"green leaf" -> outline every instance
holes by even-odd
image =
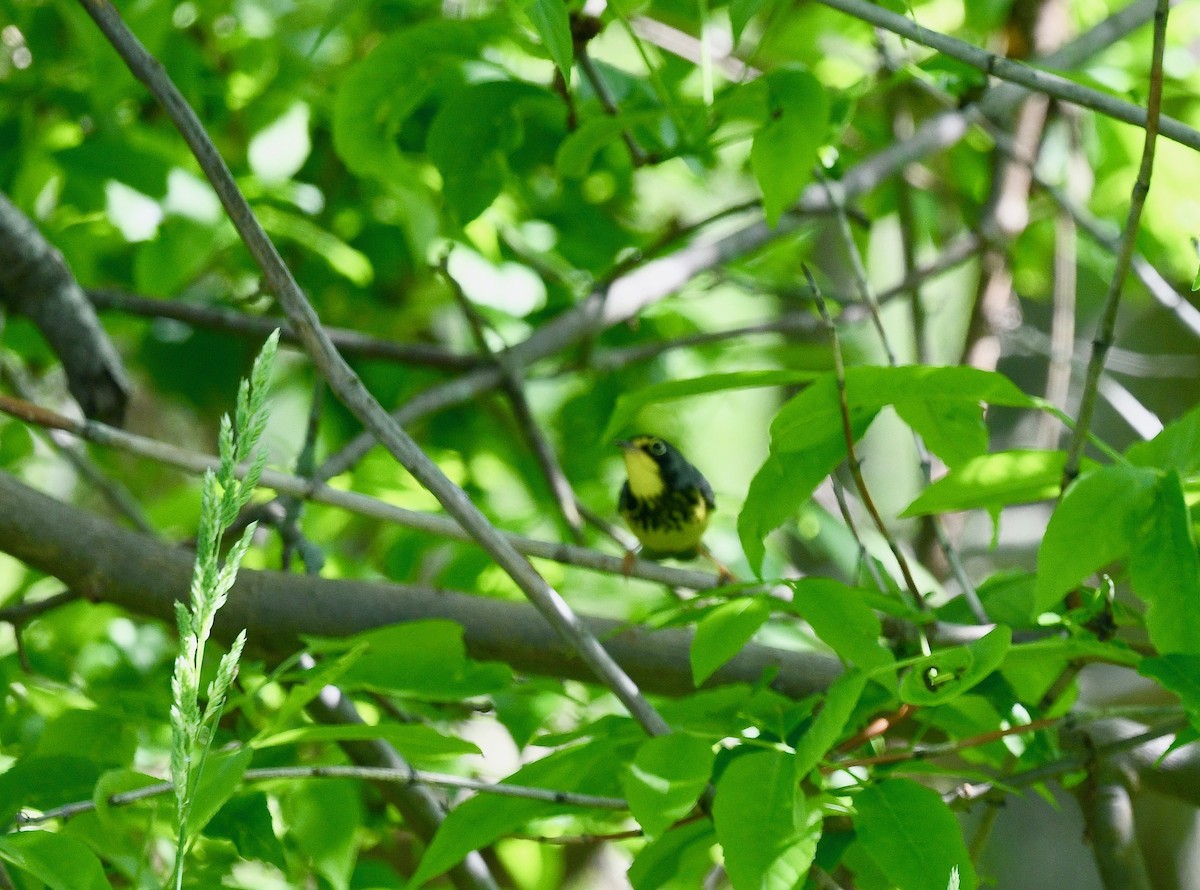
[[[1155,680],[1163,687],[1178,696],[1193,725],[1200,726],[1200,655],[1190,654],[1171,654],[1152,658],[1143,658],[1138,667],[1139,673]]]
[[[738,522],[738,533],[751,568],[756,574],[761,572],[765,537],[796,513],[820,483],[846,456],[846,446],[834,377],[826,375],[788,402],[772,424],[771,454],[752,480]],[[851,410],[851,432],[855,439],[862,437],[878,410]],[[775,430],[786,411],[786,430],[777,440]]]
[[[853,801],[857,812],[854,822],[857,839],[865,851],[898,890],[946,890],[953,869],[958,868],[962,890],[974,890],[975,873],[956,818],[937,792],[907,779],[891,779],[866,787]]]
[[[1199,290],[1200,290],[1200,270],[1199,268],[1196,275],[1194,278],[1191,289],[1193,292]]]
[[[674,733],[652,738],[641,745],[633,762],[621,776],[621,784],[633,814],[649,837],[658,837],[674,823],[691,812],[710,779],[715,756],[712,743],[685,733]]]
[[[1005,506],[1054,498],[1058,496],[1067,455],[1062,451],[1013,450],[981,455],[970,459],[949,471],[946,476],[933,483],[900,514],[907,517],[974,509],[998,510]],[[1096,467],[1095,462],[1085,461],[1084,473]]]
[[[751,483],[737,527],[751,569],[761,573],[765,536],[793,515],[810,496],[813,490],[847,455],[836,377],[825,373],[782,407],[771,424],[771,453]],[[926,416],[954,417],[956,406],[964,412],[984,402],[1017,407],[1032,407],[1035,403],[1001,374],[965,367],[910,366],[890,367],[859,366],[846,369],[846,401],[853,439],[859,439],[881,408],[890,403],[921,423]]]
[[[128,766],[131,762],[138,746],[136,730],[129,724],[127,715],[101,710],[66,710],[46,724],[33,753],[39,757],[68,756],[78,752],[87,752],[92,759],[103,768]]]
[[[566,83],[570,83],[573,60],[573,45],[569,17],[565,0],[532,0],[526,11],[534,27],[552,59],[560,71]]]
[[[1067,592],[1081,582],[1086,576],[1127,555],[1134,538],[1155,502],[1159,474],[1150,469],[1121,466],[1108,466],[1083,476],[1070,486],[1050,519],[1038,552],[1038,573],[1036,609],[1041,612],[1053,607]]]
[[[718,669],[737,654],[770,616],[771,606],[765,599],[757,597],[744,597],[721,605],[704,617],[697,625],[690,652],[690,659],[694,683],[698,687]]]
[[[740,39],[745,27],[763,6],[766,0],[731,0],[729,11],[733,41],[735,46]]]
[[[91,797],[95,810],[98,823],[104,831],[115,837],[121,833],[129,831],[132,825],[144,825],[146,816],[144,811],[134,806],[111,806],[108,799],[118,793],[161,784],[163,780],[127,769],[109,770],[97,781]]]
[[[167,192],[168,176],[173,166],[170,156],[165,154],[155,145],[144,142],[127,129],[119,137],[115,131],[109,135],[96,134],[78,144],[55,152],[54,159],[68,176],[103,180],[114,179],[151,198],[163,198]]]
[[[578,807],[567,804],[493,795],[479,795],[457,806],[448,814],[429,845],[409,885],[416,888],[455,865],[469,852],[482,848],[538,817],[579,811]],[[512,784],[605,796],[620,796],[619,777],[622,767],[632,756],[632,742],[622,738],[603,737],[575,747],[557,751],[520,769],[509,777]]]
[[[863,668],[879,667],[894,662],[894,657],[889,649],[880,645],[881,623],[876,613],[864,600],[862,592],[833,579],[817,578],[807,578],[788,583],[794,593],[791,602],[786,608],[808,621],[819,638],[833,649],[838,656]]]
[[[601,437],[601,441],[608,442],[627,429],[642,409],[651,405],[729,390],[793,385],[810,381],[819,376],[815,372],[783,370],[765,370],[724,373],[686,379],[666,381],[621,394],[618,398],[609,421]]]
[[[333,136],[335,150],[354,174],[390,183],[404,183],[410,178],[411,169],[402,158],[395,139],[401,127],[421,104],[447,68],[475,55],[486,40],[498,31],[496,23],[485,20],[437,20],[423,23],[393,35],[379,44],[367,58],[354,65],[342,80],[334,103]]]
[[[187,824],[189,836],[194,836],[201,831],[220,808],[224,806],[241,784],[242,777],[252,758],[253,752],[248,746],[234,750],[210,753],[204,762],[200,777],[193,796]]]
[[[556,117],[560,128],[566,112],[550,93],[534,85],[515,81],[487,81],[466,87],[443,105],[430,126],[426,143],[428,155],[442,174],[444,197],[463,224],[471,221],[486,209],[501,191],[508,171],[507,156],[524,144],[526,120],[537,111]]]
[[[232,842],[241,856],[246,859],[268,862],[283,870],[287,868],[284,849],[274,831],[272,814],[269,808],[267,795],[260,792],[237,795],[227,802],[210,821],[205,833],[207,837],[223,838]]]
[[[257,205],[255,211],[264,229],[278,240],[292,242],[304,248],[313,255],[322,259],[331,269],[359,287],[365,287],[373,281],[375,273],[371,261],[363,254],[304,216],[283,211],[269,205]]]
[[[590,119],[584,122],[561,142],[555,156],[555,167],[558,174],[566,179],[581,179],[589,173],[596,154],[619,137],[631,123],[622,117],[603,116]]]
[[[64,755],[31,756],[20,759],[0,775],[0,821],[6,823],[24,806],[42,810],[90,797],[94,786],[101,774],[101,768],[90,759]]]
[[[1151,440],[1135,443],[1126,450],[1126,458],[1136,466],[1152,467],[1164,470],[1175,469],[1186,479],[1195,476],[1200,470],[1200,405],[1168,425]]]
[[[973,401],[951,402],[913,399],[897,404],[896,409],[900,417],[921,436],[927,447],[949,467],[956,467],[986,452],[988,445],[988,435],[981,406]]]
[[[792,756],[779,751],[763,749],[735,757],[725,769],[718,783],[713,810],[713,820],[717,837],[723,848],[727,872],[735,890],[750,888],[780,890],[801,887],[812,862],[821,830],[820,813],[809,810],[797,779]]]
[[[967,645],[938,651],[916,663],[900,682],[900,696],[903,702],[928,707],[943,704],[974,688],[1002,664],[1011,646],[1012,632],[1007,626],[999,625],[982,638]]]
[[[846,402],[852,416],[873,412],[887,405],[896,405],[898,411],[915,403],[922,405],[926,411],[943,411],[952,403],[971,405],[982,403],[1024,408],[1036,407],[1036,403],[1001,374],[963,366],[855,366],[845,370]],[[840,426],[841,411],[837,398],[836,378],[829,373],[784,405],[772,423],[772,449],[782,451],[803,449],[827,436],[829,430]]]
[[[1200,655],[1200,564],[1190,516],[1178,471],[1172,470],[1160,479],[1148,514],[1132,538],[1131,563],[1131,578],[1133,589],[1147,604],[1145,623],[1151,641],[1160,654],[1184,653]]]
[[[356,837],[363,820],[363,807],[359,784],[356,780],[322,778],[293,783],[282,801],[283,822],[289,836],[315,869],[337,890],[348,890],[357,853]]]
[[[286,729],[252,742],[256,749],[285,745],[316,742],[381,739],[396,748],[408,759],[421,759],[482,753],[475,744],[455,737],[448,736],[431,727],[419,724],[380,723],[374,724],[312,725]]]
[[[139,292],[147,296],[174,297],[188,284],[194,281],[201,271],[212,264],[216,253],[230,240],[226,226],[216,226],[200,223],[186,217],[168,216],[159,227],[156,237],[134,247],[133,280]]]
[[[365,651],[343,672],[339,685],[347,689],[366,689],[400,695],[444,701],[490,693],[503,688],[511,681],[511,670],[504,665],[494,662],[476,662],[467,658],[461,625],[447,620],[425,620],[392,625],[345,638],[311,641],[315,651],[337,651],[365,645]]]
[[[702,885],[705,877],[714,865],[710,851],[716,840],[712,825],[705,819],[675,827],[646,844],[635,856],[628,870],[627,876],[634,890],[655,890],[668,885],[674,887],[697,887]]]
[[[775,226],[784,212],[798,199],[804,187],[811,179],[817,151],[824,142],[829,122],[829,100],[822,85],[811,73],[799,68],[782,68],[767,74],[770,95],[770,117],[754,137],[750,158],[752,171],[763,195],[764,212],[768,225]]]
[[[0,837],[0,858],[16,869],[34,877],[51,890],[101,890],[112,887],[105,875],[101,861],[90,848],[80,841],[64,834],[41,831],[23,831]]]
[[[794,770],[797,777],[803,779],[816,767],[841,736],[867,683],[867,674],[856,670],[847,673],[837,679],[826,692],[822,706],[810,727],[800,738],[796,746]]]

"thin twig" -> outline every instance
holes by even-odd
[[[576,44],[575,58],[580,70],[588,82],[604,110],[610,117],[620,118],[620,111],[607,85],[585,45]],[[628,128],[623,128],[620,135],[630,154],[631,163],[635,167],[645,166],[649,159],[647,155]]]
[[[72,590],[67,590],[40,600],[26,601],[13,605],[0,608],[0,622],[8,623],[19,626],[33,618],[80,599],[79,594]]]
[[[550,490],[560,513],[576,543],[583,544],[583,519],[577,507],[578,499],[558,460],[557,456],[539,426],[524,392],[524,382],[519,373],[506,363],[503,350],[493,352],[488,340],[488,324],[449,270],[449,253],[440,260],[439,268],[467,321],[480,354],[491,357],[502,370],[502,387],[507,396],[515,418]]]
[[[839,232],[851,265],[852,273],[861,297],[866,305],[890,366],[896,367],[897,360],[882,319],[879,302],[869,282],[862,256],[853,238],[845,212],[843,196],[841,190],[827,179],[822,179],[835,213]],[[931,517],[931,524],[940,547],[976,620],[982,624],[988,623],[989,619],[955,546],[950,540],[938,517]],[[932,457],[921,436],[913,429],[912,436],[924,480],[927,485],[932,481]],[[894,554],[901,549],[881,524],[880,528]],[[832,321],[826,318],[827,310],[821,300],[821,312],[828,328],[832,326]],[[915,589],[905,565],[901,564],[910,588]],[[810,287],[814,286],[810,275]]]
[[[420,783],[442,787],[458,788],[487,794],[615,811],[628,811],[628,803],[621,799],[525,786],[496,783],[424,770],[350,765],[330,765],[303,767],[276,767],[249,769],[243,774],[243,782],[259,782],[284,779],[288,780],[314,778],[351,778],[408,785]],[[66,819],[96,809],[96,802],[88,800],[70,803],[38,813],[22,813],[17,816],[18,825],[32,825],[60,819]],[[119,807],[173,792],[172,783],[165,782],[111,795],[106,801],[109,806]]]
[[[1015,60],[993,54],[956,38],[918,25],[910,18],[864,0],[819,0],[822,4],[892,32],[916,43],[926,46],[983,72],[1031,91],[1090,109],[1109,117],[1155,132],[1193,149],[1200,150],[1200,133],[1177,120],[1164,116],[1159,123],[1157,106],[1152,112],[1066,78]],[[1168,2],[1161,2],[1164,17]]]
[[[86,482],[100,494],[119,515],[123,516],[135,527],[149,535],[156,532],[139,503],[124,485],[106,475],[77,442],[72,442],[65,438],[62,431],[52,428],[45,428],[46,440],[80,476]],[[20,398],[28,402],[34,402],[34,386],[27,373],[17,362],[6,357],[0,360],[0,373]]]
[[[845,372],[837,329],[809,269],[805,264],[803,270],[831,340],[843,432],[847,449],[847,463],[861,500],[879,531],[886,541],[900,569],[907,587],[916,605],[922,609],[928,608],[916,583],[906,558],[890,534],[867,488],[857,456],[849,409],[847,404]],[[927,655],[931,652],[923,628],[919,630],[922,651]]]
[[[189,325],[236,335],[259,341],[278,328],[281,332],[281,342],[299,346],[300,341],[284,317],[253,315],[225,307],[174,300],[152,299],[111,289],[95,289],[85,292],[94,307],[147,318],[166,318]],[[402,343],[370,336],[352,329],[325,327],[330,339],[345,354],[361,358],[378,359],[441,370],[456,371],[477,368],[481,362],[475,357],[456,353],[449,349],[430,344]]]
[[[1150,185],[1160,120],[1163,83],[1163,57],[1170,0],[1158,0],[1155,14],[1150,83],[1146,114],[1146,126],[1142,157],[1137,178],[1132,191],[1129,211],[1116,258],[1116,265],[1111,277],[1083,387],[1078,418],[1068,448],[1068,456],[1063,473],[1062,490],[1077,476],[1095,409],[1100,379],[1107,351],[1112,344],[1121,295],[1131,262],[1143,207]]]
[[[1166,736],[1175,734],[1188,727],[1190,721],[1184,716],[1179,716],[1139,733],[1105,745],[1096,746],[1093,753],[1097,756],[1111,756],[1127,752]],[[1005,787],[1024,787],[1040,783],[1066,773],[1086,767],[1087,758],[1080,755],[1069,755],[1056,761],[1004,777],[1000,784]],[[990,795],[996,788],[996,782],[965,783],[942,795],[947,803],[969,803]]]
[[[889,588],[880,572],[875,559],[871,556],[859,531],[847,500],[845,491],[841,481],[831,474],[830,479],[831,486],[843,520],[855,541],[858,547],[859,557],[865,569],[880,592],[887,592]]]

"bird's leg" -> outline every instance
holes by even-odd
[[[640,550],[640,547],[636,548],[627,548],[622,561],[622,574],[627,578],[631,576],[637,556]]]
[[[717,558],[705,544],[701,543],[698,547],[698,552],[707,559],[711,561],[717,569],[719,582],[722,585],[738,583],[739,579],[722,563]]]

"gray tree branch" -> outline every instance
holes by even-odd
[[[86,416],[116,425],[122,422],[130,387],[122,360],[98,320],[92,307],[57,249],[48,242],[33,224],[4,194],[0,193],[0,300],[12,311],[30,318],[62,363],[70,392]]]

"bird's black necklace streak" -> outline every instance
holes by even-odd
[[[703,498],[697,488],[689,487],[675,490],[668,489],[655,498],[639,498],[629,493],[626,500],[621,506],[632,523],[641,528],[656,531],[678,531],[696,522],[697,505]]]

